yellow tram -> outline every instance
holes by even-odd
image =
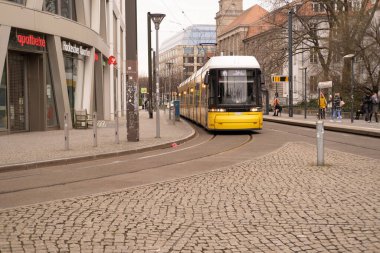
[[[205,128],[213,131],[236,130],[262,130],[263,122],[262,103],[261,84],[262,86],[260,66],[255,57],[251,56],[217,56],[211,58],[203,67],[179,85],[178,89],[180,101],[180,112],[181,116],[185,117],[201,125]]]

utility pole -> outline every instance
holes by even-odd
[[[151,19],[150,12],[148,12],[147,15],[148,36],[148,74],[149,72],[148,79],[148,87],[149,99],[148,97],[149,104],[148,108],[149,114],[149,118],[152,119],[153,117],[153,92],[152,73],[152,56],[151,37]]]
[[[293,84],[292,80],[293,74],[293,61],[292,57],[293,53],[292,48],[293,43],[292,42],[292,20],[294,12],[293,11],[292,6],[288,13],[288,34],[289,38],[288,45],[288,49],[289,69],[288,79],[289,89],[289,117],[293,117]]]

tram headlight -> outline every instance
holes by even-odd
[[[262,110],[262,108],[260,107],[254,107],[249,110],[252,112],[261,112]]]
[[[211,108],[210,107],[209,112],[226,112],[226,109],[220,108],[216,109],[218,108]]]

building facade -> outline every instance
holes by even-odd
[[[115,1],[98,0],[22,0],[6,1],[0,0],[0,81],[0,133],[9,133],[22,131],[40,131],[63,128],[65,113],[67,113],[70,127],[73,123],[75,110],[86,110],[90,114],[97,111],[98,119],[112,120],[116,113],[125,114],[125,75],[126,71],[125,44],[125,1]]]
[[[160,48],[159,63],[161,82],[161,94],[168,94],[176,89],[174,88],[204,65],[204,64],[210,57],[215,55],[216,41],[215,25],[194,25],[189,27],[165,41]]]

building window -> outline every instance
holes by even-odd
[[[9,2],[13,2],[18,4],[25,5],[26,0],[8,0]]]
[[[190,64],[188,63],[193,64],[194,62],[194,57],[184,57],[184,59],[183,59],[185,64]]]
[[[317,49],[315,48],[310,48],[310,63],[312,63],[317,64],[318,62],[318,56]]]
[[[43,9],[45,11],[60,15],[69,19],[75,20],[76,22],[77,18],[76,17],[76,13],[75,0],[44,0]]]
[[[194,54],[194,48],[192,47],[184,47],[184,54]]]
[[[312,5],[313,12],[318,13],[324,12],[325,10],[323,3],[315,2],[313,2]]]

